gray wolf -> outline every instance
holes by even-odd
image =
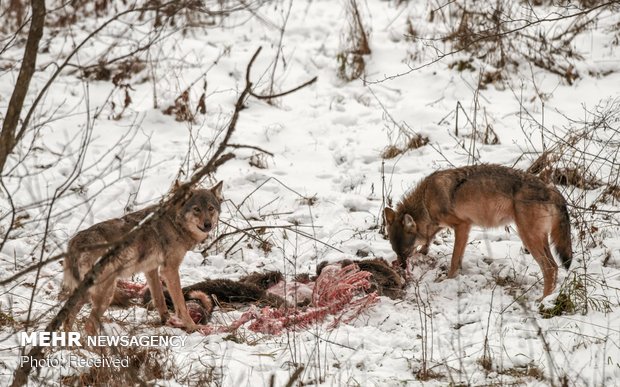
[[[153,296],[154,302],[163,324],[170,317],[165,304],[160,275],[166,284],[174,304],[176,314],[188,330],[196,329],[195,324],[189,316],[181,289],[179,268],[187,251],[193,249],[195,245],[205,240],[218,221],[222,199],[222,181],[210,189],[194,189],[186,202],[170,208],[164,215],[145,225],[104,270],[89,290],[88,297],[84,297],[64,322],[64,329],[69,331],[77,314],[89,298],[93,308],[85,326],[87,334],[95,334],[100,327],[100,319],[113,299],[118,279],[128,277],[135,273],[144,272]],[[156,205],[123,216],[96,224],[85,230],[79,232],[69,241],[67,254],[63,264],[64,268],[63,287],[61,298],[70,294],[102,255],[106,252],[107,248],[89,249],[89,246],[112,244],[122,239],[128,232],[136,227],[150,214],[157,210]]]
[[[384,214],[389,241],[402,267],[407,268],[407,260],[419,247],[421,253],[426,254],[433,238],[444,226],[455,230],[455,240],[448,277],[453,279],[458,273],[470,230],[473,225],[485,227],[497,227],[513,222],[525,247],[529,250],[541,269],[544,281],[543,298],[554,291],[558,268],[550,249],[549,236],[564,267],[569,269],[572,257],[570,222],[565,199],[555,187],[547,184],[537,177],[519,170],[497,165],[485,164],[437,171],[425,178],[397,204],[396,210],[385,208]]]

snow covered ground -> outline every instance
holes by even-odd
[[[421,38],[444,32],[447,22],[431,21],[430,12],[440,5],[423,2],[404,4],[373,0],[359,2],[372,53],[366,56],[364,80],[345,81],[338,77],[338,55],[345,48],[350,24],[345,1],[270,2],[250,12],[235,12],[218,26],[181,33],[170,25],[149,51],[141,56],[145,68],[120,81],[84,79],[71,66],[56,79],[37,112],[38,131],[29,133],[2,175],[23,224],[13,230],[0,253],[2,280],[38,260],[62,253],[69,238],[79,229],[158,201],[178,178],[186,179],[209,158],[211,145],[218,142],[245,81],[246,64],[259,46],[263,47],[250,74],[257,94],[269,94],[273,62],[281,42],[274,92],[286,91],[318,75],[316,83],[269,103],[250,96],[230,143],[261,148],[233,148],[236,158],[221,166],[206,186],[223,179],[225,199],[218,234],[252,226],[284,226],[261,231],[260,242],[235,233],[214,245],[205,259],[199,252],[188,252],[180,272],[183,285],[209,278],[237,278],[253,271],[280,270],[289,278],[298,273],[313,272],[318,263],[362,256],[396,259],[380,228],[384,199],[395,203],[423,177],[440,168],[478,163],[495,163],[527,169],[543,150],[569,139],[568,132],[595,118],[597,106],[612,105],[620,96],[620,51],[618,44],[620,13],[604,12],[577,37],[573,47],[583,58],[572,61],[579,76],[570,86],[566,79],[524,61],[502,79],[478,89],[481,74],[489,69],[476,59],[464,72],[450,65],[470,57],[464,51],[433,61],[451,48],[448,42],[407,38],[412,27]],[[354,322],[329,330],[327,323],[277,336],[257,334],[243,328],[231,335],[189,334],[184,347],[153,350],[160,372],[148,380],[155,385],[196,384],[207,381],[221,386],[267,386],[275,374],[275,385],[284,385],[298,365],[305,366],[298,381],[312,385],[620,385],[620,223],[617,201],[585,211],[606,187],[587,191],[571,186],[558,186],[572,204],[574,260],[571,272],[582,277],[590,303],[586,313],[568,313],[545,320],[538,311],[543,278],[533,258],[524,252],[514,228],[472,231],[459,278],[446,279],[454,233],[440,232],[424,261],[413,261],[413,276],[402,301],[385,298]],[[19,361],[18,333],[30,316],[35,330],[44,326],[60,307],[57,295],[63,275],[60,262],[43,267],[33,295],[34,272],[4,287],[1,293],[0,374],[8,382]],[[148,38],[149,22],[131,29],[119,22],[88,43],[70,62],[84,66],[128,52]],[[31,90],[40,90],[63,58],[104,18],[91,17],[57,34],[46,33]],[[107,311],[108,328],[129,334],[186,334],[180,330],[158,326],[156,313],[134,308]],[[21,45],[1,54],[0,113],[7,107],[18,69],[10,66],[22,56]],[[604,132],[610,139],[599,153],[610,160],[588,162],[594,174],[618,174],[618,115],[614,126]],[[206,114],[197,113],[194,122],[180,122],[163,113],[189,86],[189,105],[194,112],[203,91]],[[404,148],[409,138],[418,134],[429,138],[428,144],[385,160],[381,155],[389,145]],[[77,371],[43,366],[36,383],[54,384]],[[11,208],[3,191],[0,207],[3,231]],[[241,311],[215,313],[214,321],[231,322]],[[80,176],[65,187],[76,163],[83,165]],[[490,125],[499,142],[480,140]],[[587,153],[597,145],[594,140],[574,145]],[[558,29],[570,22],[554,21],[539,28]],[[51,206],[46,201],[63,188],[69,189]],[[576,277],[561,269],[558,284]],[[41,252],[48,213],[49,239]],[[84,143],[88,147],[83,161],[77,155]],[[550,9],[535,8],[541,17]],[[63,351],[54,350],[50,356],[62,356]]]

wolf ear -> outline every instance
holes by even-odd
[[[213,187],[210,190],[220,202],[221,201],[223,200],[222,191],[223,181],[221,181],[218,183]]]
[[[393,223],[396,217],[396,215],[394,211],[391,208],[387,207],[384,210],[384,217],[387,225],[389,225]]]
[[[416,224],[411,215],[407,214],[405,214],[402,221],[403,227],[405,231],[411,233],[415,233],[416,231]]]

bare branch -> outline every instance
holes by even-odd
[[[31,272],[36,271],[45,266],[51,263],[58,261],[63,258],[67,254],[62,253],[52,257],[33,265],[31,265],[17,273],[7,278],[0,281],[0,286],[3,286]],[[91,247],[93,246],[88,246]]]
[[[274,155],[273,153],[256,146],[239,144],[228,144],[229,147],[234,148],[244,148],[253,149],[261,152],[273,157]]]
[[[318,77],[316,75],[315,77],[308,81],[290,90],[281,93],[270,95],[258,95],[252,92],[251,93],[252,96],[258,99],[269,99],[278,98],[292,93],[312,84],[317,81]]]

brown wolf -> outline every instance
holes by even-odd
[[[565,200],[556,188],[545,183],[537,177],[516,169],[495,165],[485,164],[437,171],[427,177],[398,204],[395,211],[385,207],[385,217],[389,240],[401,266],[407,268],[407,258],[415,252],[415,248],[421,246],[420,252],[426,254],[433,237],[444,227],[455,229],[455,242],[448,277],[453,278],[458,274],[471,226],[496,227],[515,222],[521,240],[540,266],[544,280],[543,298],[554,291],[558,267],[551,253],[549,242],[549,235],[562,263],[568,269],[572,259],[570,223]]]
[[[172,208],[162,216],[142,228],[135,236],[130,243],[97,278],[89,293],[92,309],[86,325],[86,332],[94,335],[100,325],[100,318],[111,303],[118,278],[130,276],[138,272],[144,272],[149,286],[152,291],[155,305],[163,323],[169,318],[165,303],[159,275],[162,276],[171,294],[177,316],[181,319],[185,327],[190,330],[195,329],[195,325],[188,313],[180,285],[179,268],[186,252],[205,239],[218,222],[220,212],[222,181],[210,189],[197,189],[192,191],[187,201],[183,204]],[[67,295],[76,288],[85,275],[105,252],[106,247],[89,251],[88,246],[111,244],[122,239],[127,233],[142,222],[146,216],[156,211],[157,206],[152,206],[115,219],[108,220],[94,225],[87,229],[79,232],[70,240],[64,264],[63,290],[60,297]],[[64,324],[66,331],[71,328],[76,315],[87,300],[85,296],[72,313],[67,318]]]

